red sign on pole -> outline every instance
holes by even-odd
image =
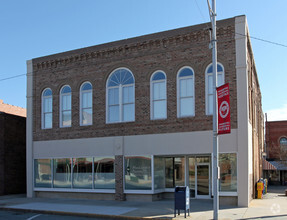
[[[230,133],[231,131],[230,112],[230,101],[229,84],[227,83],[217,88],[218,109],[218,135]]]

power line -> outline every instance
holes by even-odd
[[[249,35],[250,38],[264,42],[272,44],[279,46],[286,47],[287,49],[287,45],[286,45],[279,43],[267,40],[261,38],[255,37]],[[248,36],[243,34],[238,33],[234,33],[242,36],[246,36],[244,37]]]
[[[1,79],[0,80],[1,81],[3,81],[15,78],[20,77],[25,75],[27,74],[19,74],[21,75],[16,75],[14,76]]]

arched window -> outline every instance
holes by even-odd
[[[125,68],[121,68],[113,71],[110,75],[107,81],[107,123],[122,122],[135,121],[135,112],[134,81],[135,83],[134,77],[131,71]]]
[[[90,82],[86,82],[84,83],[83,83],[80,89],[80,125],[91,125],[92,123],[92,118],[93,114],[92,107],[92,86]]]
[[[280,141],[280,146],[287,146],[287,138],[285,137],[280,138],[280,139],[279,143]]]
[[[70,127],[71,125],[71,87],[67,85],[63,86],[60,92],[60,127]]]
[[[211,63],[207,68],[206,71],[206,87],[205,91],[206,97],[206,114],[208,115],[212,115],[213,113],[213,67]],[[217,87],[218,87],[224,84],[224,67],[219,62],[217,65]]]
[[[195,115],[194,94],[194,71],[189,67],[184,67],[179,70],[177,77],[177,103],[178,117],[184,117],[193,116]]]
[[[47,129],[52,128],[52,90],[49,88],[47,88],[43,91],[42,96],[42,129]]]
[[[151,91],[151,119],[165,119],[167,116],[167,112],[166,107],[167,109],[166,98],[166,76],[164,72],[162,71],[156,71],[151,77],[151,87],[150,85]]]

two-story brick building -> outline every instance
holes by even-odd
[[[209,23],[192,26],[104,44],[34,59],[27,62],[27,76],[28,136],[27,169],[28,197],[41,196],[83,197],[88,198],[126,200],[153,200],[172,196],[175,185],[189,185],[192,198],[212,198],[212,186],[212,76]],[[220,201],[247,207],[254,194],[254,183],[260,176],[260,154],[263,148],[261,95],[245,16],[240,16],[217,22],[218,44],[218,84],[230,83],[231,115],[231,134],[219,136],[219,144],[221,173],[220,188]]]
[[[263,161],[263,167],[264,177],[269,180],[269,184],[280,185],[287,185],[287,121],[268,121],[266,116],[265,129],[266,155],[266,160]]]

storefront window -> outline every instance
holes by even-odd
[[[94,179],[95,189],[114,189],[115,187],[115,181],[114,162],[114,157],[107,158],[105,157],[95,157],[94,160]]]
[[[165,170],[164,168],[165,164],[164,164],[165,162],[163,157],[154,157],[154,188],[157,189],[164,189],[165,187]]]
[[[270,170],[269,173],[269,181],[279,182],[280,180],[280,171],[276,170]]]
[[[73,161],[73,188],[78,188],[91,189],[92,187],[92,158],[74,158]]]
[[[174,159],[172,158],[165,158],[165,187],[168,188],[174,188]]]
[[[237,158],[235,153],[223,153],[225,154],[220,154],[219,158],[220,174],[219,190],[222,192],[237,192]]]
[[[185,168],[184,157],[175,157],[177,158],[171,157],[173,158],[165,158],[165,173],[166,177],[165,186],[167,188],[173,188],[176,186],[184,186],[185,184]]]
[[[147,156],[135,156],[133,157],[125,157],[125,189],[128,190],[151,190],[152,188],[151,164],[151,157]]]
[[[37,159],[34,161],[34,165],[35,173],[34,171],[35,181],[35,187],[40,187],[51,188],[52,184],[51,171],[51,160],[49,159]]]
[[[62,159],[54,159],[54,170],[53,174],[54,178],[54,187],[57,188],[71,188],[71,169],[72,159],[70,158],[64,158]]]
[[[195,157],[190,157],[189,160],[189,183],[190,193],[190,197],[193,198],[195,197]]]

